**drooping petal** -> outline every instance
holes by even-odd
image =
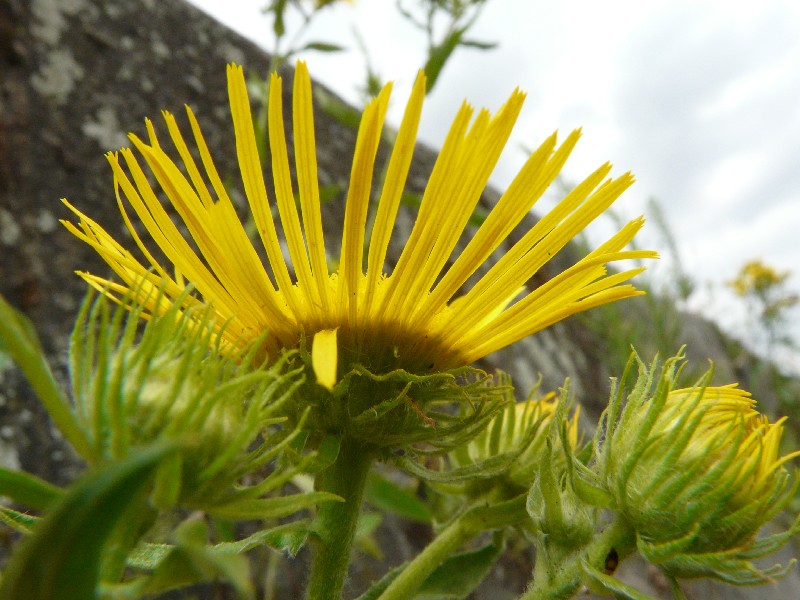
[[[336,383],[338,360],[337,329],[330,330],[321,330],[315,334],[312,344],[312,361],[313,367],[318,383],[329,390],[332,390]]]

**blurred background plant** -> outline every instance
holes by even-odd
[[[797,348],[797,343],[788,332],[791,309],[800,304],[800,295],[786,288],[791,271],[780,271],[756,258],[742,265],[736,277],[726,284],[746,303],[750,322],[749,334],[756,338],[755,347],[764,346],[767,360],[772,360],[777,350],[782,347],[789,348]]]

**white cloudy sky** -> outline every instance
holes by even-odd
[[[736,0],[560,0],[490,0],[473,31],[472,38],[500,43],[494,51],[459,50],[447,66],[427,103],[420,136],[434,147],[440,143],[462,98],[496,110],[516,85],[529,92],[525,109],[493,181],[502,187],[526,158],[519,146],[534,146],[555,129],[565,132],[582,125],[585,134],[564,172],[567,180],[577,181],[607,159],[613,161],[619,173],[632,169],[638,182],[618,203],[620,212],[630,217],[645,211],[648,197],[658,198],[680,246],[684,265],[701,287],[690,305],[722,320],[728,328],[741,331],[743,318],[723,285],[746,259],[761,258],[777,268],[794,271],[790,286],[800,291],[800,2],[793,0],[740,1]],[[350,33],[356,28],[370,50],[372,64],[384,79],[395,80],[395,101],[389,118],[397,123],[415,72],[424,63],[424,36],[399,17],[392,1],[361,0],[352,5],[341,5],[322,14],[306,38],[350,45],[351,51],[337,55],[305,54],[312,75],[355,103],[366,67]],[[272,48],[271,22],[259,12],[267,0],[190,0],[267,49]],[[650,245],[665,251],[651,227]],[[800,340],[800,326],[795,326],[795,337]]]

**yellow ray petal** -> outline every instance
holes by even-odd
[[[276,197],[280,216],[290,255],[299,287],[311,296],[311,304],[320,305],[319,291],[314,284],[310,264],[292,187],[284,125],[282,95],[282,80],[274,71],[270,78],[268,108],[268,130],[271,155],[271,163]],[[255,215],[257,222],[265,219],[267,214],[260,217]]]
[[[408,175],[413,154],[425,93],[426,79],[423,71],[420,71],[415,82],[393,147],[370,238],[367,274],[367,306],[365,310],[364,319],[370,314],[370,304],[373,299],[372,293],[381,277],[392,231]]]
[[[271,213],[256,143],[250,106],[247,94],[243,71],[240,66],[228,65],[228,88],[235,135],[237,156],[246,196],[254,217],[279,289],[294,314],[299,312],[298,302],[295,296],[295,291],[283,255]],[[248,240],[242,239],[241,243],[253,249]]]
[[[355,327],[357,320],[359,285],[363,276],[362,265],[366,221],[370,198],[375,159],[381,137],[381,133],[391,91],[391,83],[383,88],[379,96],[371,101],[364,109],[357,137],[345,210],[339,271],[340,283],[338,291],[338,301],[341,308],[348,307],[344,314]]]
[[[425,307],[419,311],[420,318],[426,319],[445,304],[478,268],[488,259],[491,254],[520,222],[557,176],[578,140],[581,131],[575,129],[554,154],[556,134],[552,135],[532,154],[467,246],[430,295],[425,301]]]
[[[332,301],[328,279],[328,270],[320,207],[312,98],[310,77],[305,63],[298,61],[294,76],[293,105],[293,128],[295,147],[296,172],[304,229],[313,273],[321,304],[320,308],[322,312],[329,312]]]
[[[337,329],[319,331],[314,336],[312,344],[312,361],[313,367],[318,383],[331,391],[336,383],[338,356],[337,333]]]
[[[424,257],[430,249],[424,247],[420,240],[425,228],[426,220],[421,206],[420,211],[408,239],[393,271],[387,282],[387,291],[383,301],[377,312],[378,317],[384,315],[389,321],[402,316],[402,300],[408,294],[408,289],[424,263]],[[449,131],[439,155],[434,165],[431,177],[431,181],[442,177],[441,172],[446,172],[451,168],[456,156],[459,144],[463,141],[473,110],[467,103],[463,103]]]
[[[474,143],[473,147],[466,147],[463,166],[457,171],[452,173],[445,187],[452,189],[448,201],[444,202],[442,198],[431,198],[440,208],[441,222],[435,216],[431,220],[439,229],[423,273],[428,276],[426,281],[421,274],[411,292],[411,297],[421,297],[430,290],[449,258],[488,183],[489,178],[507,142],[523,104],[525,96],[517,89],[487,125],[486,131]]]

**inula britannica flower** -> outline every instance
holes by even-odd
[[[243,72],[237,65],[228,67],[228,88],[242,183],[268,264],[264,264],[238,216],[191,109],[186,110],[201,164],[196,163],[173,115],[163,114],[179,158],[176,162],[158,140],[152,123],[147,120],[148,142],[129,136],[161,189],[154,189],[134,150],[125,149],[107,156],[113,170],[120,210],[144,263],[116,241],[97,223],[67,203],[79,218],[79,224],[64,223],[70,231],[97,250],[121,281],[112,281],[84,272],[81,276],[108,295],[120,300],[133,289],[164,301],[146,305],[150,315],[159,315],[177,298],[185,298],[186,307],[209,302],[218,316],[218,327],[225,346],[240,347],[260,337],[267,355],[299,346],[303,337],[313,342],[314,367],[320,382],[330,387],[349,364],[360,363],[376,373],[398,368],[421,374],[466,365],[575,313],[641,292],[625,282],[644,269],[638,267],[608,275],[605,264],[625,259],[653,258],[655,252],[623,250],[643,224],[642,217],[634,220],[576,264],[533,291],[523,287],[546,262],[614,202],[634,180],[629,173],[610,180],[610,164],[602,165],[523,235],[466,293],[461,290],[521,221],[558,174],[580,135],[573,131],[560,146],[554,133],[535,151],[458,257],[453,255],[522,107],[524,95],[516,90],[496,114],[461,105],[428,182],[414,226],[393,269],[386,273],[387,251],[409,171],[425,90],[424,76],[419,76],[411,93],[375,206],[374,225],[369,233],[366,226],[373,189],[376,157],[392,85],[388,85],[364,109],[353,157],[339,256],[332,257],[323,235],[310,80],[305,64],[298,63],[294,79],[293,113],[294,171],[290,163],[282,109],[281,79],[273,74],[270,84],[268,119],[273,191],[268,192],[260,163]],[[129,213],[131,208],[175,271],[157,261]],[[172,221],[160,196],[178,213],[181,223]],[[196,288],[195,296],[183,294],[188,282]],[[329,269],[329,260],[339,263],[336,270]],[[279,228],[272,214],[277,207]]]

